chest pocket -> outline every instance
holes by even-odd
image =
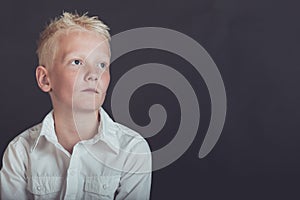
[[[28,195],[30,199],[36,199],[40,200],[45,199],[59,199],[60,193],[62,186],[63,182],[63,178],[61,177],[30,177],[28,180],[27,191],[28,189],[29,193]]]
[[[114,199],[114,196],[117,189],[119,185],[120,177],[121,176],[94,176],[92,177],[86,177],[85,182],[84,188],[85,192],[85,199],[91,200],[92,199],[110,200]]]

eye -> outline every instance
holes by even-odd
[[[98,64],[99,67],[103,69],[106,67],[106,63],[102,62]]]
[[[73,60],[71,64],[74,65],[82,65],[83,64],[81,60],[76,59],[74,60]]]

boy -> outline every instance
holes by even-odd
[[[149,199],[151,183],[151,152],[145,140],[137,133],[113,121],[101,107],[103,103],[110,79],[109,71],[110,57],[109,36],[108,27],[95,17],[67,13],[52,21],[41,34],[37,50],[39,65],[36,69],[36,77],[38,85],[43,92],[49,93],[54,108],[44,119],[41,123],[25,131],[18,136],[8,145],[3,158],[3,166],[0,173],[1,187],[1,199],[96,199]]]

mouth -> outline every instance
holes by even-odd
[[[99,93],[96,89],[92,88],[90,88],[82,90],[82,92],[89,92],[99,94]]]

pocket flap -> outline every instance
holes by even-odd
[[[27,189],[32,193],[38,195],[42,195],[57,192],[61,190],[61,187],[63,179],[62,177],[30,177],[28,180],[28,184]]]
[[[86,177],[85,185],[84,188],[86,192],[91,192],[96,194],[107,195],[112,195],[117,189],[119,184],[120,178],[120,176],[94,176],[92,177]]]

